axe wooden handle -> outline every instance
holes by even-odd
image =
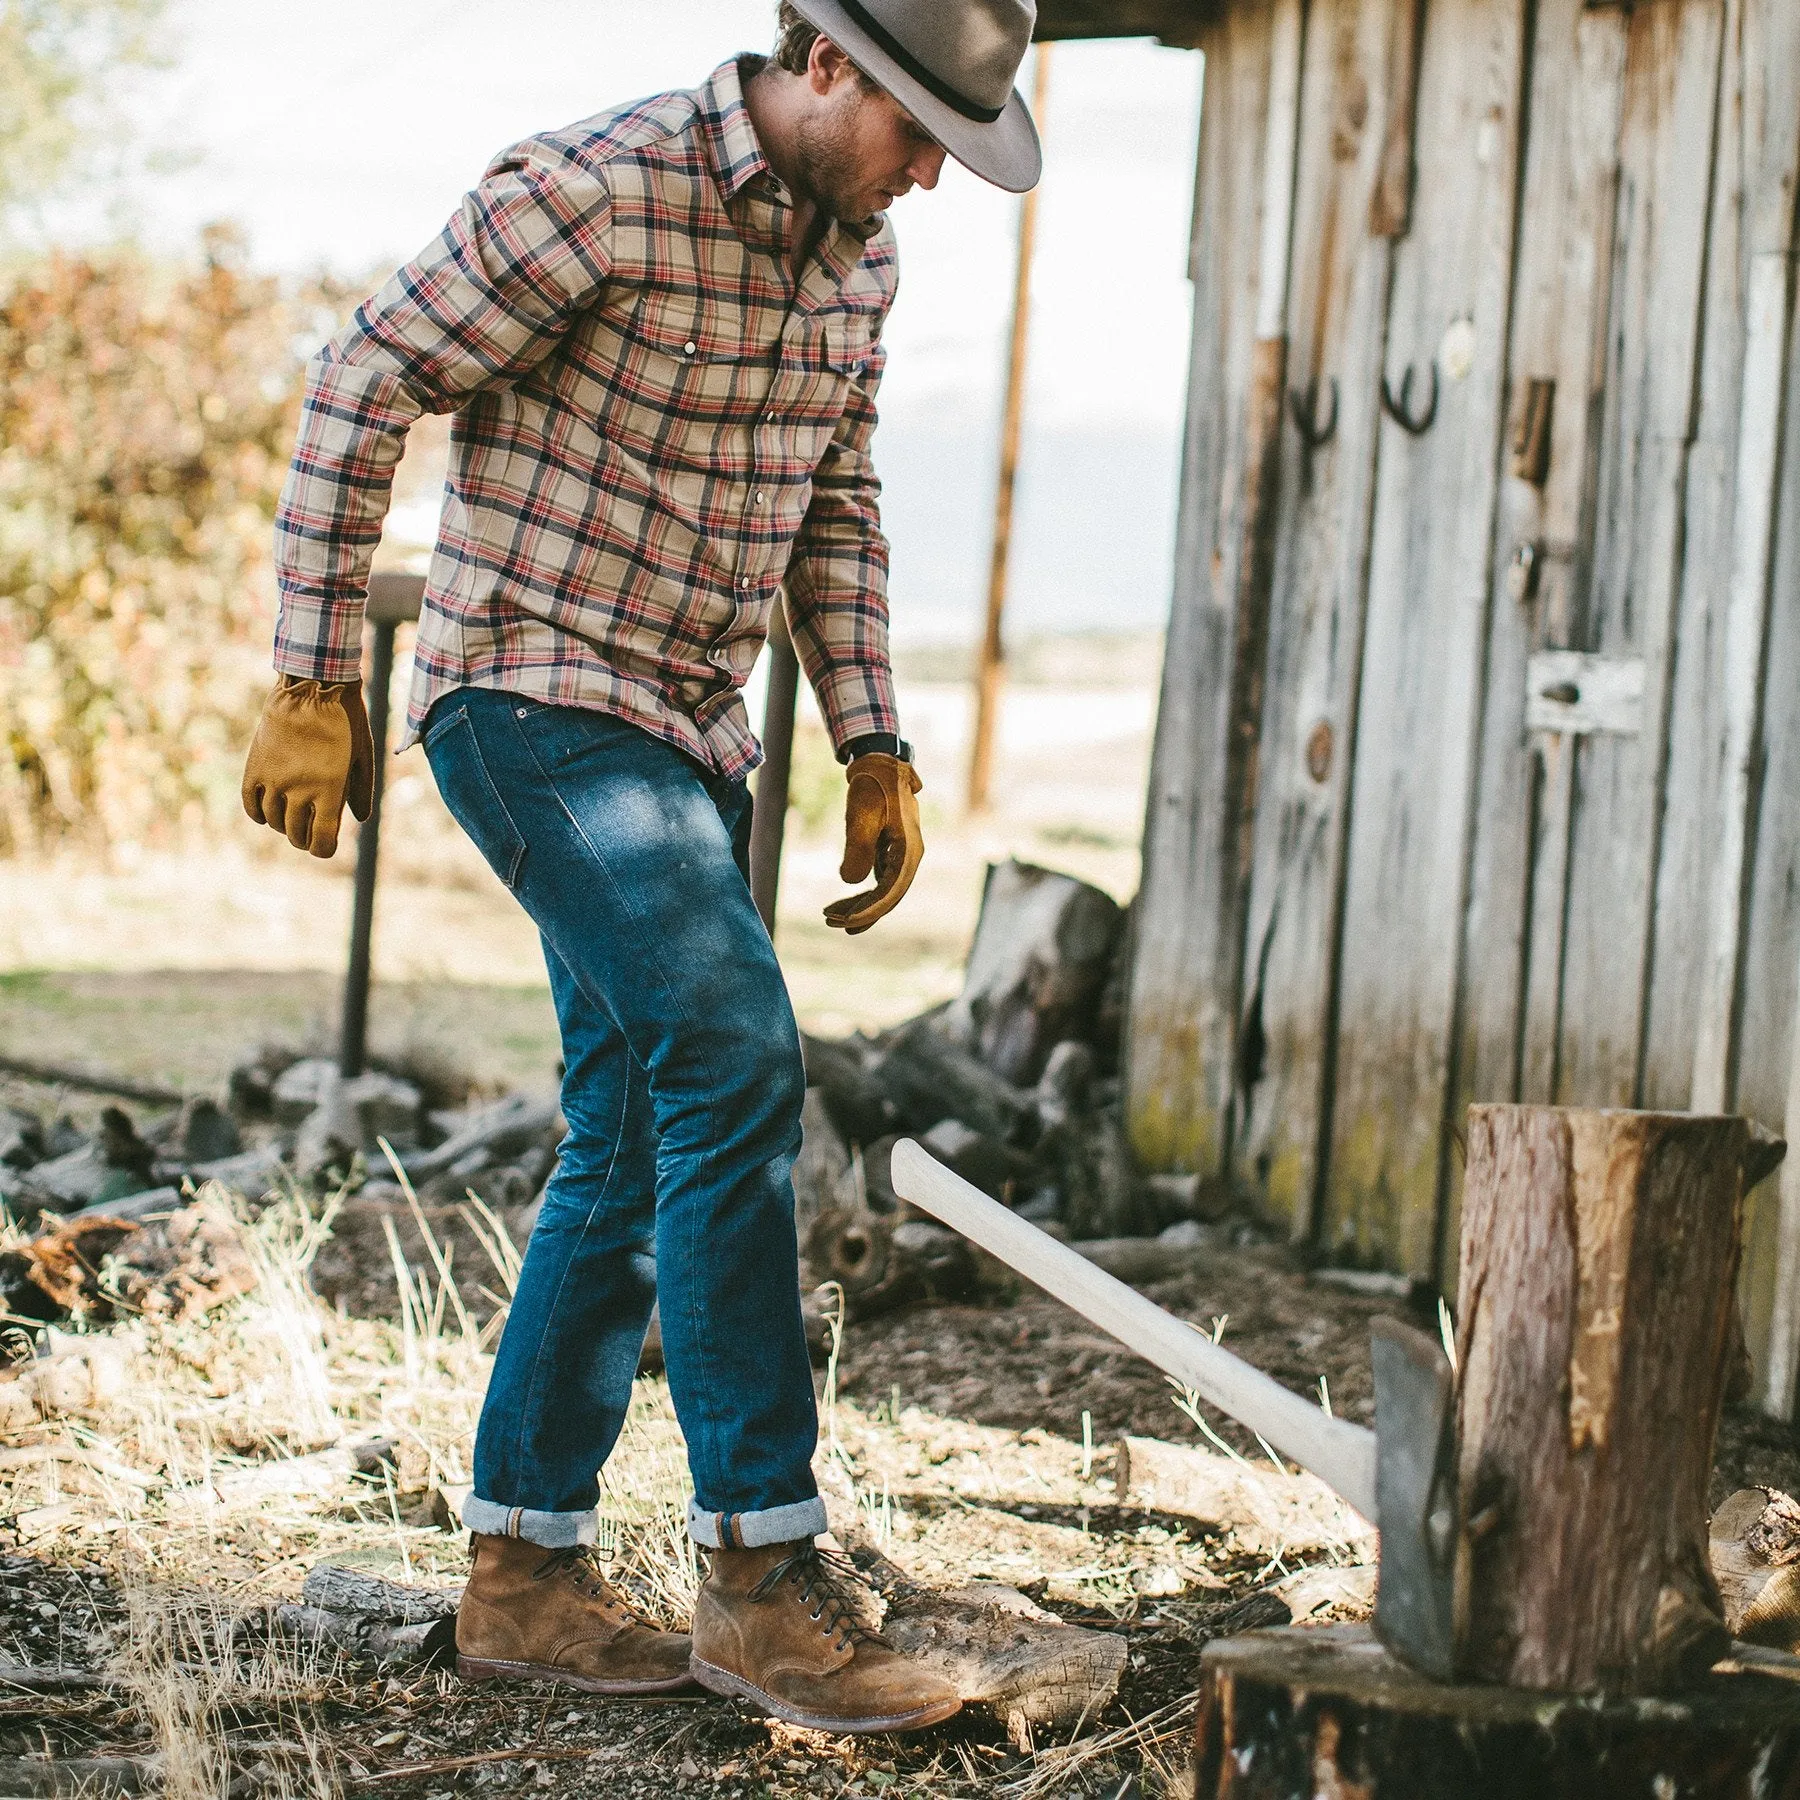
[[[1262,1436],[1273,1448],[1318,1476],[1363,1517],[1377,1524],[1375,1436],[1369,1429],[1328,1416],[1321,1407],[1289,1390],[976,1189],[936,1161],[915,1142],[903,1138],[893,1149],[891,1179],[896,1193],[984,1249],[1215,1406]]]

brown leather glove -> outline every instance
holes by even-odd
[[[854,935],[865,931],[897,905],[911,884],[924,852],[916,795],[923,784],[911,765],[888,753],[870,753],[852,760],[847,772],[846,849],[839,874],[853,884],[875,873],[876,887],[834,901],[823,913],[828,925]]]
[[[294,846],[320,858],[330,858],[336,849],[345,800],[358,820],[367,820],[373,799],[374,748],[360,683],[329,684],[284,675],[264,706],[247,756],[241,791],[245,811],[252,820],[284,833]]]

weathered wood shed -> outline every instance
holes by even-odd
[[[1136,1150],[1151,1168],[1197,1170],[1249,1186],[1266,1211],[1334,1251],[1454,1283],[1463,1109],[1471,1099],[1734,1110],[1800,1134],[1800,353],[1795,305],[1800,0],[1225,0],[1046,0],[1046,35],[1150,30],[1207,58],[1193,239],[1194,335],[1175,587],[1147,822],[1128,1027],[1128,1103]],[[1741,1287],[1764,1406],[1790,1412],[1800,1343],[1800,1157],[1753,1205]]]

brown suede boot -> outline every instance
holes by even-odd
[[[592,1694],[651,1695],[689,1687],[691,1639],[644,1624],[606,1580],[589,1549],[551,1550],[524,1540],[477,1534],[472,1536],[473,1568],[457,1614],[458,1673],[466,1680],[517,1679],[554,1680]]]
[[[905,1657],[857,1623],[849,1588],[854,1573],[807,1541],[763,1548],[710,1551],[711,1571],[699,1594],[693,1628],[693,1676],[714,1693],[738,1697],[789,1723],[830,1732],[869,1733],[917,1729],[944,1721],[960,1710],[961,1700],[950,1683]]]

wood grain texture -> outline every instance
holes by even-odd
[[[1473,1545],[1458,1667],[1477,1677],[1521,1687],[1587,1692],[1662,1688],[1709,1668],[1727,1642],[1708,1568],[1706,1490],[1724,1384],[1749,1126],[1741,1119],[1518,1106],[1475,1106],[1469,1116],[1458,1313],[1460,1491]]]
[[[1282,465],[1262,739],[1263,775],[1253,851],[1247,951],[1250,1008],[1258,1014],[1268,1048],[1262,1084],[1240,1060],[1241,1167],[1254,1181],[1265,1206],[1298,1236],[1311,1232],[1317,1200],[1321,1133],[1328,1106],[1329,1054],[1349,790],[1354,748],[1375,463],[1380,436],[1379,369],[1385,339],[1393,247],[1362,227],[1385,167],[1391,120],[1386,85],[1400,13],[1385,0],[1315,0],[1308,29],[1288,320],[1290,389],[1314,389],[1322,412],[1335,383],[1338,425],[1329,443],[1309,453],[1292,427]]]
[[[1502,476],[1491,573],[1493,588],[1469,904],[1466,917],[1457,1117],[1469,1100],[1553,1100],[1556,1088],[1556,1054],[1575,742],[1565,734],[1528,732],[1524,718],[1526,672],[1533,653],[1570,644],[1571,621],[1584,613],[1595,496],[1596,421],[1603,375],[1626,34],[1623,14],[1590,10],[1579,0],[1543,0],[1535,19],[1530,99],[1509,367],[1510,421],[1516,422],[1526,385],[1535,378],[1555,381],[1550,458],[1543,484]],[[1509,590],[1509,575],[1522,546],[1533,554],[1533,583],[1522,595]],[[1457,1242],[1461,1165],[1453,1165],[1446,1241]]]
[[[1632,1105],[1641,1091],[1670,720],[1672,655],[1695,417],[1722,33],[1723,0],[1679,0],[1678,4],[1634,10],[1629,19],[1600,452],[1599,504],[1586,617],[1572,620],[1572,648],[1646,659],[1645,729],[1637,738],[1589,737],[1578,742],[1558,1051],[1558,1099],[1589,1105]]]
[[[1524,59],[1524,7],[1515,0],[1434,0],[1425,21],[1417,100],[1417,139],[1432,146],[1430,168],[1415,194],[1410,235],[1396,245],[1386,362],[1396,388],[1409,363],[1423,382],[1453,321],[1472,321],[1474,352],[1462,380],[1447,371],[1435,425],[1419,438],[1385,422],[1379,456],[1350,821],[1331,1165],[1324,1224],[1327,1241],[1422,1274],[1434,1273],[1445,1162],[1449,1072],[1486,630],[1509,313]]]
[[[1204,1800],[1593,1800],[1654,1800],[1666,1794],[1716,1800],[1790,1796],[1800,1775],[1800,1723],[1787,1684],[1719,1673],[1651,1705],[1630,1696],[1606,1700],[1434,1682],[1407,1669],[1360,1624],[1253,1631],[1210,1644],[1202,1654],[1194,1792]]]
[[[1790,698],[1800,687],[1800,310],[1790,302],[1768,625],[1762,673],[1766,702],[1756,754],[1760,781],[1755,844],[1749,876],[1736,1063],[1735,1106],[1764,1122],[1800,1132],[1800,1035],[1793,1029],[1800,1003],[1800,715]],[[1752,1198],[1744,1288],[1760,1405],[1779,1416],[1792,1416],[1800,1354],[1800,1168],[1784,1167],[1779,1192],[1765,1188]],[[1781,97],[1754,108],[1781,141],[1800,140],[1799,56],[1791,56],[1770,83]],[[1791,29],[1798,23],[1791,8],[1758,9]],[[1753,245],[1767,245],[1772,224],[1765,219],[1754,228]],[[1792,233],[1794,195],[1783,195],[1784,216]]]
[[[1137,918],[1127,1013],[1127,1116],[1134,1149],[1145,1167],[1219,1173],[1224,1151],[1235,1023],[1227,973],[1234,954],[1231,920],[1220,912],[1232,819],[1222,778],[1232,714],[1236,600],[1241,588],[1248,407],[1255,340],[1259,203],[1273,13],[1267,0],[1232,9],[1207,35],[1193,248],[1194,314],[1188,420],[1180,491],[1173,598],[1145,822],[1145,875]]]

